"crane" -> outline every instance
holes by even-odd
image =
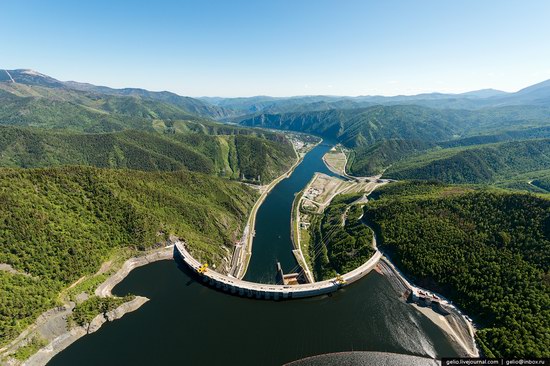
[[[337,283],[342,285],[346,283],[346,280],[339,274],[337,274],[335,281]]]
[[[209,264],[205,263],[203,265],[199,267],[197,271],[199,272],[197,273],[203,274],[207,271],[208,265]]]

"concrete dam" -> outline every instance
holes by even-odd
[[[201,263],[191,256],[185,247],[185,243],[181,241],[177,241],[175,245],[176,252],[187,265],[208,284],[221,290],[240,296],[261,299],[270,299],[274,300],[296,298],[302,298],[316,296],[331,293],[360,279],[370,272],[378,263],[382,255],[378,250],[375,253],[367,262],[355,269],[337,278],[307,284],[287,285],[264,284],[246,281],[230,276],[221,274],[211,269],[204,271]]]

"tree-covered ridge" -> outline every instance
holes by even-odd
[[[431,152],[400,161],[391,166],[384,174],[385,177],[397,179],[416,179],[437,180],[448,183],[492,183],[500,179],[506,179],[511,176],[523,173],[550,168],[550,139],[535,139],[531,140],[492,144],[478,145],[440,150],[436,149]]]
[[[214,167],[212,161],[190,147],[171,140],[162,135],[155,132],[150,133],[141,131],[129,130],[113,133],[88,134],[44,131],[40,129],[18,128],[0,126],[0,165],[7,167],[20,167],[27,168],[44,167],[60,165],[87,165],[99,167],[170,171],[185,169],[207,173],[214,173]]]
[[[546,138],[550,138],[550,126],[545,127],[529,128],[501,132],[496,134],[478,135],[457,139],[448,140],[435,143],[421,140],[383,140],[367,147],[357,147],[350,151],[350,156],[348,168],[353,175],[362,176],[369,176],[379,174],[394,164],[404,161],[408,162],[417,161],[423,153],[427,157],[439,157],[443,158],[447,156],[449,151],[460,151],[458,150],[446,150],[450,148],[463,148],[478,145],[491,144],[508,141]]]
[[[92,133],[119,131],[126,129],[152,130],[155,121],[187,120],[191,121],[202,120],[204,116],[209,117],[209,113],[200,113],[209,107],[200,108],[194,104],[189,108],[169,100],[148,98],[132,94],[128,96],[79,91],[61,87],[30,86],[16,83],[0,83],[0,124],[18,126],[29,126],[49,129],[68,130]],[[204,104],[196,99],[193,103]],[[180,97],[184,100],[193,99]]]
[[[365,147],[381,141],[390,139],[411,140],[420,140],[426,142],[438,142],[483,134],[493,134],[526,129],[534,129],[547,126],[550,122],[548,106],[511,106],[481,109],[476,111],[457,109],[436,109],[414,105],[395,105],[389,106],[377,105],[366,108],[344,109],[324,111],[269,114],[261,114],[244,118],[239,122],[243,125],[257,126],[314,133],[336,140],[349,148]]]
[[[377,105],[366,108],[336,109],[323,111],[283,113],[264,113],[247,117],[239,122],[243,125],[302,131],[318,134],[344,145],[350,151],[347,169],[351,174],[367,176],[379,174],[391,165],[396,172],[394,165],[412,164],[417,159],[441,159],[448,158],[455,152],[464,150],[448,150],[448,148],[460,149],[467,146],[472,148],[476,145],[525,139],[550,138],[550,126],[549,109],[545,106],[526,106],[520,105],[485,108],[474,110],[448,109],[436,109],[414,105]],[[508,167],[518,164],[523,165],[519,162],[496,161],[498,157],[488,157],[489,162],[477,161],[477,152],[470,151],[454,157],[441,166],[428,167],[426,171],[410,172],[394,176],[403,178],[438,179],[437,174],[451,174],[440,178],[448,182],[490,182],[494,174],[509,174]],[[535,151],[533,161],[528,165],[535,170],[545,169],[545,164],[539,165]],[[521,157],[526,157],[530,152],[516,148]],[[462,167],[464,171],[455,172]],[[490,153],[495,150],[486,150]],[[471,167],[474,171],[468,172]]]
[[[363,214],[362,205],[351,204],[363,195],[355,194],[343,194],[335,197],[322,214],[313,216],[310,228],[311,242],[309,246],[309,255],[312,261],[314,276],[318,281],[335,277],[338,274],[346,273],[358,267],[367,261],[374,253],[372,245],[372,231],[360,220]]]
[[[505,357],[549,356],[550,344],[550,200],[527,194],[461,188],[434,183],[409,182],[391,184],[376,191],[378,199],[369,201],[365,215],[379,233],[379,244],[405,273],[413,278],[416,283],[441,293],[448,297],[473,318],[481,327],[477,333],[479,343],[486,354]]]
[[[350,148],[368,145],[384,139],[416,139],[435,140],[451,138],[454,132],[455,116],[459,111],[443,115],[442,111],[416,106],[372,106],[374,107],[346,110],[335,110],[315,112],[271,114],[263,114],[242,120],[241,124],[249,126],[257,126],[300,131],[318,134],[340,142]]]
[[[93,133],[119,131],[129,128],[148,130],[152,130],[151,119],[142,117],[121,115],[78,105],[69,101],[29,97],[19,97],[4,91],[0,89],[0,125],[28,126],[52,129],[72,130]]]
[[[439,142],[437,144],[440,148],[462,147],[476,145],[486,144],[510,141],[519,140],[535,139],[550,138],[550,125],[548,126],[534,127],[532,128],[528,127],[509,130],[504,130],[499,132],[479,135],[473,135],[466,137]]]
[[[396,162],[407,158],[417,153],[425,151],[433,147],[433,143],[426,142],[418,140],[397,140],[391,139],[382,141],[366,147],[359,147],[350,151],[349,161],[347,167],[351,174],[357,176],[371,176],[381,174],[387,168]]]
[[[43,169],[0,169],[0,263],[8,263],[21,274],[14,274],[0,271],[0,338],[4,343],[19,334],[38,314],[55,305],[58,292],[83,276],[95,273],[115,248],[128,247],[143,250],[164,242],[170,233],[186,240],[195,257],[214,265],[220,266],[233,244],[240,236],[257,193],[244,185],[208,175],[182,171],[166,173],[100,169],[85,167],[63,167]]]
[[[203,132],[162,133],[131,130],[109,133],[92,134],[48,131],[39,129],[0,126],[0,166],[29,168],[62,165],[86,165],[111,168],[124,168],[151,171],[174,171],[182,169],[218,175],[236,179],[261,177],[263,181],[269,181],[280,175],[290,167],[296,158],[291,144],[281,135],[278,142],[271,136],[256,135],[245,129],[246,134],[211,135]]]
[[[0,79],[0,89],[19,97],[25,97],[35,99],[63,101],[79,106],[105,112],[116,112],[125,115],[162,118],[181,118],[187,116],[196,116],[208,118],[220,117],[231,112],[194,98],[180,96],[169,92],[152,92],[147,90],[135,88],[116,89],[75,82],[62,82],[38,73],[26,70],[13,70],[10,74],[16,83]]]

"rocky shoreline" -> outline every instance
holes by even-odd
[[[124,280],[131,271],[136,268],[156,261],[173,259],[173,255],[174,245],[172,244],[144,256],[129,258],[116,273],[111,276],[96,288],[95,294],[101,297],[112,296],[111,292],[114,287],[123,280]]]
[[[150,300],[146,297],[136,296],[134,299],[121,305],[115,309],[105,314],[99,314],[86,326],[78,326],[53,339],[48,345],[42,348],[36,353],[24,362],[22,365],[27,366],[38,366],[45,365],[56,355],[65,349],[78,339],[88,334],[96,332],[105,323],[109,321],[113,321],[120,318],[125,314],[136,310],[148,301]]]
[[[150,299],[140,296],[136,296],[131,300],[104,314],[99,314],[88,324],[67,329],[67,319],[76,305],[73,301],[45,312],[15,340],[0,351],[0,364],[7,366],[40,366],[45,365],[56,355],[68,347],[78,339],[99,329],[104,323],[118,319],[128,313],[138,309]],[[155,250],[145,255],[128,259],[117,272],[108,277],[95,291],[95,295],[101,297],[113,296],[111,292],[114,287],[128,276],[133,269],[156,261],[173,259],[174,244]],[[7,355],[13,354],[18,349],[27,345],[36,336],[43,338],[48,344],[40,349],[25,361],[20,361]]]

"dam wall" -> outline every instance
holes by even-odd
[[[335,291],[358,280],[367,274],[375,267],[382,256],[382,254],[378,251],[366,262],[359,267],[343,275],[339,279],[335,278],[313,283],[293,285],[286,285],[264,284],[246,281],[208,269],[202,273],[198,270],[202,267],[202,264],[192,257],[185,247],[185,243],[181,241],[177,241],[175,245],[175,249],[177,253],[185,263],[207,283],[211,286],[229,293],[245,297],[263,299],[271,299],[276,300],[283,299],[311,297],[330,293]]]

